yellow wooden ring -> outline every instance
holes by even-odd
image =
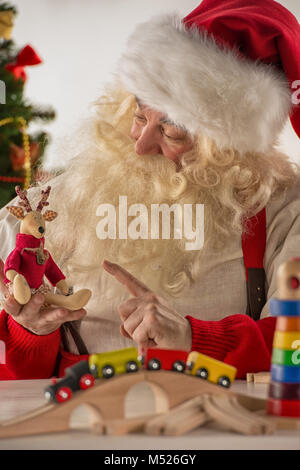
[[[273,347],[276,348],[289,350],[296,349],[300,348],[300,331],[288,331],[290,332],[275,331],[273,343]]]

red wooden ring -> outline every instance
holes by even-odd
[[[267,401],[267,413],[272,415],[286,417],[291,417],[300,418],[300,400],[282,400],[270,398]]]

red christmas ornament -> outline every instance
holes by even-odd
[[[15,77],[17,79],[21,78],[25,83],[27,77],[25,71],[24,66],[31,66],[36,65],[42,63],[41,59],[30,45],[26,45],[18,54],[15,63],[6,64],[5,69],[11,72]]]

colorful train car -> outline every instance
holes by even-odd
[[[79,390],[84,390],[93,386],[95,381],[93,375],[91,374],[88,361],[84,360],[79,362],[72,367],[66,368],[65,372],[65,376],[61,379],[52,379],[52,384],[48,386],[45,390],[45,397],[50,401],[60,403],[64,402],[68,400],[72,397],[73,393]]]
[[[234,380],[236,376],[237,370],[236,368],[203,354],[193,351],[188,356],[186,365],[187,373],[209,381],[222,386],[228,388]]]
[[[148,348],[143,356],[142,360],[144,369],[156,371],[161,369],[166,370],[179,372],[183,373],[185,370],[185,366],[188,355],[187,351],[178,350],[160,349]]]
[[[136,348],[132,347],[133,348],[128,348],[119,350],[89,355],[89,367],[91,372],[95,378],[110,378],[115,375],[119,375],[125,373],[129,373],[138,371],[142,366],[141,362],[139,358],[138,351]]]

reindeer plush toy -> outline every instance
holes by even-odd
[[[45,304],[60,306],[72,310],[76,310],[85,306],[91,297],[91,291],[87,289],[82,289],[74,294],[69,295],[69,288],[65,280],[65,277],[53,260],[49,252],[44,247],[45,221],[52,221],[57,217],[58,213],[51,210],[47,210],[42,214],[42,209],[49,204],[48,199],[51,187],[41,191],[41,199],[37,206],[36,210],[32,210],[31,206],[27,198],[27,191],[23,190],[17,185],[16,192],[21,199],[18,206],[8,206],[7,209],[16,217],[21,220],[20,231],[16,236],[16,247],[9,255],[4,266],[5,282],[9,284],[15,298],[19,304],[25,304],[30,300],[31,295],[39,291],[45,295]],[[61,294],[51,292],[50,286],[46,286],[43,281],[44,276],[49,280],[52,285],[58,288]]]

